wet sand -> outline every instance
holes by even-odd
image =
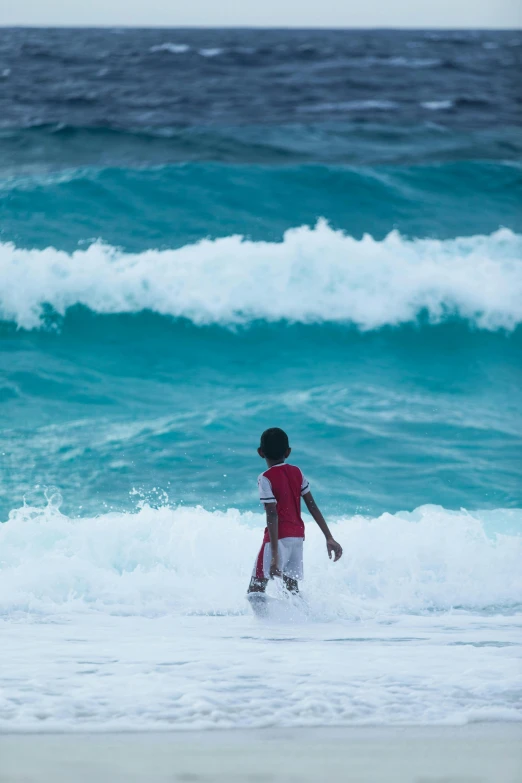
[[[522,779],[522,724],[493,723],[451,727],[389,727],[323,728],[210,731],[206,732],[63,734],[0,734],[0,783],[152,783],[318,783],[323,780],[332,783],[461,783],[520,783]]]

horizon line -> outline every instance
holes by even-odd
[[[348,31],[352,30],[371,31],[416,31],[420,32],[429,31],[460,32],[522,32],[522,27],[458,26],[428,26],[424,27],[414,26],[404,26],[376,25],[372,26],[360,25],[347,26],[311,25],[248,25],[244,24],[230,25],[213,25],[183,24],[179,25],[161,24],[154,25],[138,24],[111,24],[107,23],[93,24],[46,24],[4,23],[0,22],[0,29],[66,29],[135,30],[139,29],[146,30],[250,30],[333,31]]]

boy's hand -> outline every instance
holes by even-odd
[[[278,563],[277,556],[276,557],[272,557],[271,561],[269,574],[271,579],[272,578],[277,577],[281,577],[281,573],[278,567]]]
[[[334,556],[334,562],[336,562],[342,557],[343,551],[341,545],[332,538],[327,538],[326,544],[327,546],[328,555],[331,560],[333,554]]]
[[[310,513],[323,533],[326,539],[327,550],[330,560],[334,554],[334,562],[338,561],[341,557],[343,553],[342,547],[334,540],[323,516],[316,504],[311,492],[309,491],[303,495],[304,501]]]

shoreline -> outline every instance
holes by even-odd
[[[418,783],[422,781],[453,783],[519,783],[522,778],[522,723],[469,723],[461,726],[374,726],[262,729],[219,729],[207,731],[174,731],[0,734],[0,783],[82,783],[124,781],[131,783],[187,781],[226,783],[254,782],[259,783],[315,783],[321,780],[343,783]]]

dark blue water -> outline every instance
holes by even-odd
[[[46,486],[58,486],[70,515],[134,508],[139,498],[158,504],[169,502],[256,510],[257,440],[264,427],[276,425],[289,429],[296,460],[310,476],[321,504],[331,516],[412,509],[422,504],[489,509],[521,507],[522,499],[522,169],[522,102],[519,86],[522,46],[521,32],[120,30],[4,30],[0,31],[0,327],[1,519],[24,501],[40,503]]]

